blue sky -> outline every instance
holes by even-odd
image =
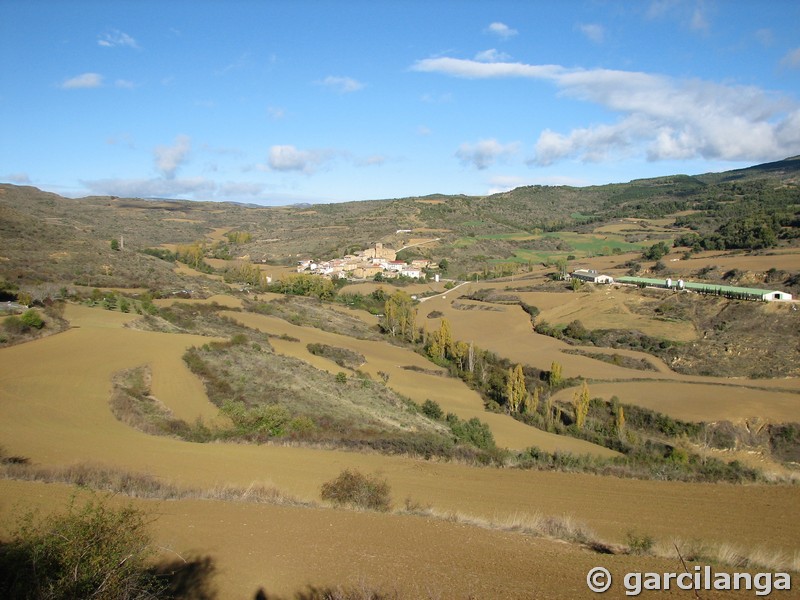
[[[0,2],[0,117],[4,126],[0,151],[0,181],[29,185],[70,196],[105,195],[182,198],[280,204],[387,198],[436,193],[482,195],[525,185],[593,185],[675,173],[720,171],[800,155],[800,3],[795,0],[509,1],[227,1],[4,1]]]

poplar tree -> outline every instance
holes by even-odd
[[[562,381],[562,366],[558,362],[554,361],[551,363],[551,367],[549,375],[549,382],[550,386],[554,387],[559,385]]]
[[[522,366],[518,363],[513,370],[509,367],[507,377],[506,392],[509,408],[511,412],[518,412],[525,401],[527,393]]]
[[[588,385],[585,379],[580,392],[574,392],[573,401],[575,406],[576,418],[576,426],[580,429],[584,428],[586,419],[589,411],[590,398]]]

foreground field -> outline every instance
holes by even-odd
[[[191,374],[178,368],[183,348],[208,340],[197,336],[142,332],[122,327],[134,317],[72,305],[66,313],[75,328],[56,336],[0,350],[3,369],[0,391],[0,439],[10,453],[29,457],[35,465],[55,467],[87,462],[147,473],[182,486],[269,484],[300,498],[318,500],[320,485],[347,467],[382,474],[390,484],[397,507],[408,497],[423,506],[503,522],[520,515],[566,515],[583,521],[603,539],[621,543],[629,531],[644,532],[665,543],[674,537],[794,553],[800,534],[800,523],[791,517],[800,501],[800,488],[792,486],[757,486],[707,485],[628,480],[573,474],[491,469],[386,456],[275,445],[197,444],[142,434],[115,421],[108,408],[112,374],[119,370],[149,363],[159,399],[186,417],[214,418],[214,409]],[[606,564],[616,573],[632,569],[677,569],[676,562],[636,557],[602,557],[568,544],[418,517],[194,500],[143,503],[158,513],[158,543],[177,552],[209,553],[217,563],[220,598],[251,597],[261,585],[270,593],[289,594],[305,586],[360,583],[400,590],[412,597],[530,597],[567,598],[584,597],[585,573],[591,565]],[[2,522],[19,503],[54,508],[62,505],[70,491],[63,486],[4,481],[0,483]],[[409,362],[388,353],[385,357],[376,352],[374,370]],[[279,327],[268,320],[263,327]]]

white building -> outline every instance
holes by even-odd
[[[571,275],[572,278],[578,279],[589,282],[601,284],[610,284],[614,283],[614,279],[609,275],[601,274],[594,270],[588,270],[582,269],[574,271]]]

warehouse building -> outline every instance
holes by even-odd
[[[722,285],[709,283],[686,282],[681,279],[677,280],[634,277],[620,277],[616,281],[623,284],[637,285],[643,287],[653,287],[667,289],[688,290],[703,294],[722,296],[727,298],[764,301],[791,301],[793,297],[788,293],[780,291]]]

